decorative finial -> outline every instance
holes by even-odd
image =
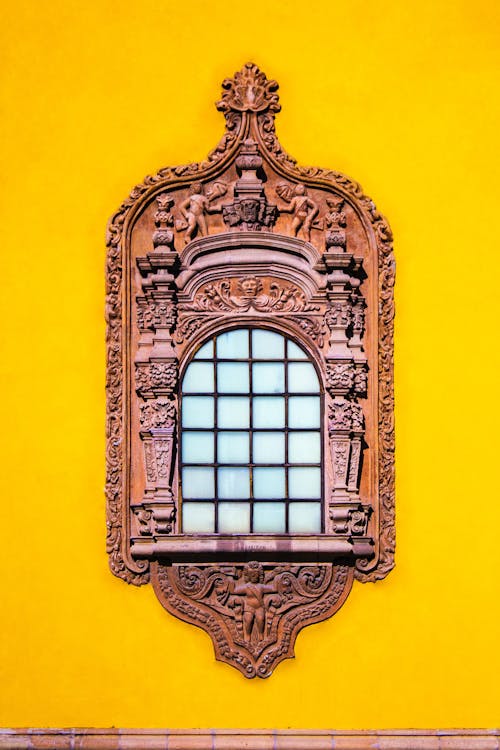
[[[268,80],[263,72],[253,63],[249,62],[231,78],[225,79],[222,84],[223,91],[222,98],[217,104],[217,109],[225,114],[232,110],[240,112],[260,112],[269,111],[276,114],[281,109],[277,92],[279,85],[275,80]]]

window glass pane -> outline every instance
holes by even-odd
[[[305,468],[289,468],[289,498],[321,498],[321,473],[319,468],[309,467]]]
[[[220,393],[249,393],[249,367],[247,363],[229,362],[231,363],[217,363],[217,391]]]
[[[215,508],[214,503],[210,503],[198,502],[194,503],[184,502],[182,506],[182,524],[184,533],[213,533],[215,529]]]
[[[249,434],[245,432],[219,432],[217,438],[217,457],[219,463],[249,463]]]
[[[214,368],[212,362],[193,362],[188,366],[183,379],[182,388],[184,393],[206,393],[214,391]]]
[[[290,363],[288,366],[288,392],[311,393],[319,392],[319,381],[314,367],[311,363],[306,362],[302,363]]]
[[[202,397],[190,396],[182,398],[182,426],[194,428],[213,428],[214,424],[214,397]]]
[[[287,355],[289,359],[308,359],[307,353],[300,348],[293,342],[289,340],[287,343]]]
[[[193,359],[213,359],[214,353],[214,346],[212,338],[200,348],[196,354]]]
[[[182,526],[184,533],[262,533],[320,533],[322,513],[321,493],[321,407],[320,386],[314,365],[301,347],[276,332],[259,329],[237,329],[212,337],[201,346],[186,370],[182,384],[181,427]]]
[[[219,468],[217,473],[218,481],[218,497],[225,499],[245,499],[250,497],[250,468],[230,468]]]
[[[285,400],[281,397],[254,397],[252,406],[253,428],[285,428]]]
[[[285,437],[283,433],[275,432],[258,432],[253,435],[253,463],[276,464],[282,464],[285,460]]]
[[[255,498],[260,499],[266,498],[275,499],[285,499],[285,468],[253,468],[253,493]]]
[[[280,363],[258,363],[252,365],[252,389],[254,393],[283,393],[285,389],[284,365]]]
[[[218,428],[248,428],[250,419],[249,412],[249,397],[218,397]]]
[[[290,432],[288,435],[288,459],[290,463],[320,463],[321,457],[320,432]]]
[[[266,502],[264,503],[255,503],[253,511],[253,530],[257,533],[285,533],[285,503]]]
[[[252,357],[255,359],[284,359],[284,337],[277,333],[264,330],[254,330],[252,333]]]
[[[302,503],[298,502],[289,504],[289,533],[321,533],[321,503]]]
[[[213,463],[214,459],[214,437],[212,432],[196,432],[184,431],[182,435],[182,458],[184,463]]]
[[[245,359],[249,357],[249,331],[244,329],[240,329],[224,333],[219,335],[216,340],[216,349],[218,358],[229,359]]]
[[[307,396],[301,397],[297,396],[289,397],[288,404],[288,424],[290,428],[315,428],[319,429],[320,425],[320,398],[316,396]]]
[[[182,491],[183,497],[188,499],[203,498],[213,498],[215,494],[214,476],[214,472],[213,468],[195,467],[184,467],[182,471]]]
[[[220,533],[249,533],[250,529],[250,503],[228,503],[222,502],[219,504],[218,519],[218,527]]]

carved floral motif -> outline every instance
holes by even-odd
[[[332,443],[332,452],[334,481],[334,486],[345,486],[349,462],[350,446],[350,442],[345,440],[334,440]]]
[[[186,340],[188,340],[193,337],[206,322],[206,318],[202,316],[182,315],[180,318],[175,334],[175,339],[178,344],[182,344]]]
[[[160,397],[156,399],[145,402],[140,405],[141,424],[142,429],[146,431],[152,429],[171,428],[175,425],[176,409],[174,403],[168,399]]]
[[[367,390],[367,366],[363,363],[343,362],[327,363],[326,374],[327,387],[331,394],[347,394],[351,393],[358,396],[365,395]]]
[[[177,364],[170,362],[155,362],[148,364],[136,364],[136,389],[141,393],[148,392],[155,389],[173,391],[177,383]]]
[[[347,362],[349,363],[342,363],[328,364],[326,376],[329,390],[348,393],[354,387],[355,369],[353,363]]]
[[[361,405],[354,401],[350,401],[342,397],[340,397],[332,402],[329,406],[329,411],[328,428],[330,433],[337,431],[362,430],[364,421],[363,412]]]
[[[318,347],[323,348],[325,344],[325,337],[326,331],[323,320],[312,317],[300,316],[291,316],[290,319],[297,323],[302,330],[307,334],[310,339],[317,343]]]

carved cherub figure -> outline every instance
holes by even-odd
[[[215,182],[205,195],[204,188],[202,182],[194,182],[189,189],[189,196],[179,206],[180,212],[186,221],[177,224],[177,229],[185,229],[185,240],[186,244],[190,242],[197,233],[203,236],[207,235],[207,223],[205,214],[221,212],[221,208],[216,208],[210,207],[210,203],[227,192],[227,186],[221,182]]]
[[[233,593],[243,597],[243,628],[245,641],[249,643],[251,639],[253,628],[256,628],[258,641],[264,640],[265,626],[266,604],[264,597],[267,594],[276,593],[277,589],[275,584],[264,584],[264,572],[262,566],[259,562],[251,561],[245,567],[243,573],[243,578],[234,584]]]
[[[307,194],[305,184],[299,183],[292,187],[290,184],[280,183],[276,188],[277,194],[286,201],[290,203],[290,207],[280,208],[280,211],[285,212],[293,213],[292,230],[296,237],[301,227],[306,240],[310,242],[312,224],[319,211],[318,205]]]

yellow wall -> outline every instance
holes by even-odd
[[[498,324],[498,176],[495,153],[499,133],[494,0],[370,0],[254,1],[250,3],[156,0],[17,0],[4,9],[0,47],[4,75],[2,199],[2,470],[0,726],[296,727],[466,727],[498,725],[499,512],[497,470],[498,390]],[[247,681],[233,669],[215,662],[208,635],[171,617],[160,607],[150,587],[130,588],[109,573],[104,548],[104,229],[107,218],[141,176],[162,166],[203,158],[219,138],[224,122],[213,106],[221,80],[251,58],[280,83],[283,110],[276,123],[284,146],[303,163],[334,167],[359,180],[391,222],[397,242],[397,568],[382,584],[355,586],[345,607],[331,620],[303,631],[296,644],[296,660],[283,663],[268,681]]]

